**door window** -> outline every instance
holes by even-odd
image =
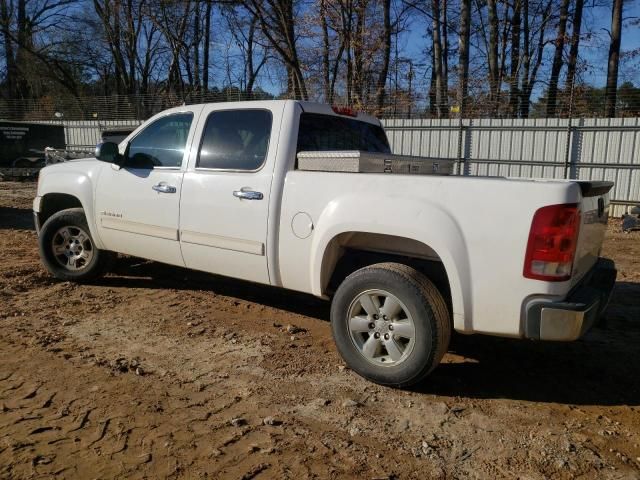
[[[138,134],[129,144],[125,166],[132,168],[177,167],[181,166],[188,136],[193,118],[193,114],[189,112],[168,115],[155,121]]]
[[[265,110],[230,110],[210,113],[205,125],[196,167],[198,168],[251,171],[258,170],[263,164],[267,154],[272,123],[272,117],[270,112]]]

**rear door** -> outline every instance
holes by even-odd
[[[262,283],[269,283],[266,250],[270,198],[272,194],[271,187],[283,107],[259,108],[225,108],[218,105],[204,106],[198,128],[199,143],[191,158],[189,167],[184,177],[180,209],[180,239],[186,267]]]
[[[96,188],[96,207],[98,231],[105,248],[109,250],[176,265],[183,265],[178,237],[179,217],[179,204],[185,165],[200,107],[186,108],[178,112],[173,111],[151,121],[130,140],[124,153],[126,158],[122,167],[107,165],[102,169]]]

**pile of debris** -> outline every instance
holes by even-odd
[[[44,151],[45,157],[45,164],[48,165],[64,162],[69,160],[76,159],[91,157],[93,155],[85,151],[77,151],[66,149],[57,149],[50,147],[46,147]]]
[[[629,214],[623,215],[622,220],[622,228],[623,232],[628,233],[634,230],[640,230],[640,206],[636,206],[631,209]]]

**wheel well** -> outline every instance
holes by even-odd
[[[43,223],[54,214],[62,210],[73,208],[82,208],[82,204],[78,198],[72,195],[59,193],[49,193],[44,196],[41,202],[41,206],[39,214],[41,224],[45,224]]]
[[[450,310],[452,306],[450,284],[446,270],[440,258],[435,251],[423,243],[410,239],[391,235],[352,232],[339,235],[332,240],[325,251],[322,268],[323,292],[330,296],[334,293],[342,281],[349,275],[359,269],[376,263],[393,262],[410,266],[424,274],[434,283],[444,298]],[[393,252],[384,250],[392,244]]]

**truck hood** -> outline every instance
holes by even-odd
[[[44,170],[62,169],[69,168],[71,165],[73,169],[78,168],[78,165],[85,164],[92,164],[94,165],[101,162],[94,157],[86,157],[88,158],[71,159],[63,162],[51,164],[42,169]]]

